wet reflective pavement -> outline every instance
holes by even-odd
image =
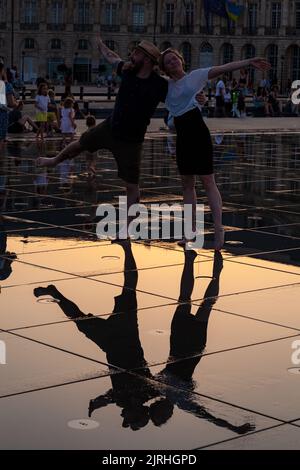
[[[215,143],[216,177],[224,202],[225,245],[221,255],[212,251],[213,223],[203,188],[198,183],[198,202],[205,204],[205,244],[202,250],[184,252],[176,243],[164,239],[118,244],[96,238],[97,207],[101,202],[117,204],[117,197],[125,194],[110,153],[103,151],[96,162],[96,177],[90,174],[84,155],[51,170],[41,170],[34,165],[38,155],[53,155],[61,144],[53,139],[40,149],[34,141],[18,139],[8,143],[5,158],[0,161],[0,326],[1,354],[6,347],[6,365],[0,364],[0,449],[300,449],[300,407],[298,398],[300,383],[300,308],[300,134],[264,134],[258,135],[225,135]],[[172,153],[174,139],[170,136],[149,134],[146,138],[141,180],[142,203],[181,202],[180,180]]]

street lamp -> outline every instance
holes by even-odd
[[[75,52],[75,57],[73,63],[73,85],[75,81],[75,67],[77,64],[78,52]]]
[[[285,58],[282,54],[281,59],[281,70],[280,87],[280,93],[283,94],[283,74],[284,62]]]
[[[154,11],[154,21],[153,38],[153,42],[156,46],[156,32],[157,28],[158,12],[158,0],[155,0]]]
[[[24,65],[25,55],[25,51],[22,51],[22,81],[24,84]]]

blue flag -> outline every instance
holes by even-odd
[[[245,7],[236,4],[234,1],[228,0],[204,0],[204,8],[206,20],[207,29],[209,29],[209,14],[215,14],[218,16],[225,18],[229,21],[236,21],[242,13]]]
[[[237,5],[233,2],[228,0],[226,0],[226,8],[228,16],[232,21],[237,21],[244,9],[244,7],[239,5]]]
[[[227,13],[226,4],[226,0],[204,0],[204,6],[205,14],[207,17],[209,13],[212,13],[222,17],[227,18],[228,17]]]

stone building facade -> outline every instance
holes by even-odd
[[[203,67],[257,55],[266,56],[272,64],[271,78],[275,76],[283,88],[289,80],[300,79],[300,1],[288,0],[239,0],[239,4],[244,4],[244,12],[236,23],[228,23],[226,19],[213,15],[206,18],[204,13],[203,0],[31,0],[0,0],[0,55],[8,65],[16,65],[26,81],[34,80],[38,75],[48,75],[53,78],[58,78],[57,65],[63,63],[73,68],[75,78],[80,82],[90,82],[95,80],[99,66],[99,55],[95,47],[95,36],[99,31],[108,45],[125,58],[132,47],[142,38],[155,41],[162,50],[171,45],[183,51],[188,68]],[[257,72],[253,79],[257,80],[261,77]]]

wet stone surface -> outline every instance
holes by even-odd
[[[117,205],[119,196],[126,195],[110,152],[101,151],[96,161],[96,177],[89,176],[85,154],[49,170],[38,168],[34,162],[39,155],[54,155],[60,147],[60,140],[46,141],[45,148],[38,148],[32,139],[9,141],[0,164],[0,414],[0,448],[5,449],[269,449],[298,449],[300,444],[299,370],[300,328],[300,134],[265,133],[260,135],[223,135],[214,141],[216,179],[224,201],[225,244],[221,254],[213,251],[213,220],[201,182],[197,182],[198,203],[204,204],[205,242],[203,249],[185,252],[172,238],[134,241],[121,244],[96,238],[97,208],[102,202]],[[158,134],[146,139],[141,174],[141,202],[145,204],[178,203],[182,200],[181,183],[174,158],[169,154],[175,137]],[[154,220],[158,227],[162,220],[177,220],[165,212]],[[30,422],[30,430],[22,424]]]

